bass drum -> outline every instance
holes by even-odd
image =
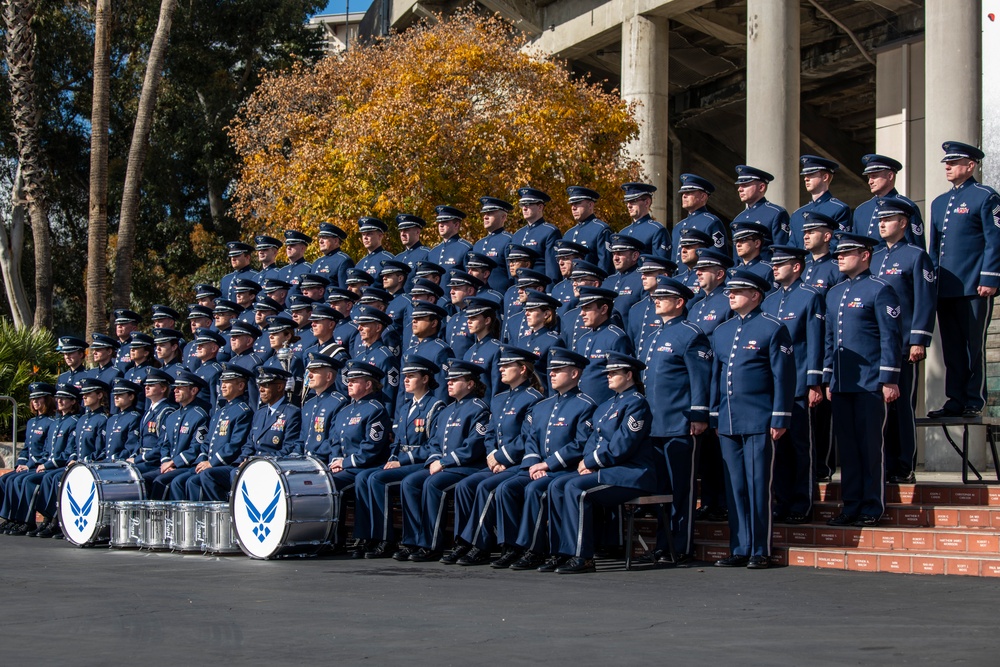
[[[145,499],[145,488],[141,476],[133,465],[125,461],[80,463],[67,468],[61,479],[58,510],[60,524],[66,540],[77,546],[89,546],[109,543],[112,503],[120,501],[136,501]]]
[[[339,495],[335,489],[327,467],[321,462],[311,457],[276,459],[269,457],[254,457],[242,466],[235,481],[231,496],[232,520],[239,544],[244,553],[252,558],[267,559],[279,557],[315,555],[330,543],[331,537],[335,534],[339,511]]]

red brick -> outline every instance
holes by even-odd
[[[831,569],[845,569],[846,563],[846,558],[844,554],[819,553],[816,557],[816,565],[818,568]]]
[[[873,549],[875,545],[875,530],[869,529],[862,529],[853,544],[854,548],[863,549]]]
[[[787,541],[791,544],[813,544],[814,538],[814,528],[803,526],[795,526],[787,530]]]
[[[728,540],[728,528],[725,526],[714,525],[712,526],[704,526],[703,529],[706,535],[706,539],[710,541]]]
[[[984,501],[984,493],[985,489],[979,488],[957,488],[952,490],[952,500],[955,504],[966,505],[981,505]]]
[[[816,567],[816,553],[813,551],[791,548],[788,552],[788,564],[792,566],[797,566]]]
[[[772,541],[784,543],[786,540],[786,528],[779,526],[772,526]]]
[[[943,533],[935,535],[935,549],[942,551],[966,551],[967,547],[965,534],[956,533]]]
[[[936,556],[913,556],[911,560],[912,574],[944,574],[944,558]]]
[[[879,554],[878,561],[879,571],[910,574],[912,570],[912,557],[907,555],[897,554]]]
[[[878,554],[847,554],[847,569],[854,571],[878,571]]]
[[[951,575],[956,575],[979,576],[981,561],[970,558],[947,558],[945,564],[946,568],[945,573]]]
[[[903,549],[903,534],[901,531],[880,529],[872,530],[873,535],[873,547],[879,549]]]
[[[703,560],[710,562],[713,562],[728,557],[730,553],[729,549],[717,547],[706,547],[704,553]]]
[[[1000,505],[1000,488],[992,487],[988,489],[986,495],[986,503],[991,506],[996,506]],[[981,502],[975,504],[983,504]]]
[[[959,518],[959,513],[957,509],[949,507],[935,507],[932,511],[932,516],[931,525],[938,527],[954,527],[958,526]]]
[[[872,531],[858,528],[853,529],[845,529],[843,532],[843,546],[851,548],[859,548],[864,541],[868,540],[868,543],[871,544],[871,537],[866,537],[866,533],[870,533]]]
[[[903,535],[903,548],[911,550],[929,550],[934,548],[935,541],[933,533],[925,532],[905,532]]]
[[[989,577],[1000,577],[1000,561],[992,560],[981,561],[980,570],[980,576]]]
[[[1000,520],[1000,512],[992,512],[986,509],[964,509],[959,511],[959,525],[965,527],[990,527],[994,516]]]
[[[843,542],[842,530],[819,528],[815,530],[815,541],[817,545],[826,546],[842,546]]]
[[[997,554],[1000,550],[1000,536],[985,534],[987,535],[971,534],[967,536],[968,551],[975,553],[986,553]]]
[[[910,504],[914,503],[918,496],[916,486],[914,485],[902,485],[895,487],[890,485],[886,489],[886,502],[897,503]]]
[[[934,486],[936,487],[922,487],[919,493],[921,502],[928,504],[946,504],[950,502],[951,498],[950,490],[946,488]]]
[[[788,554],[786,549],[778,549],[772,553],[769,559],[770,564],[776,566],[784,566],[788,565]]]
[[[924,510],[915,508],[900,508],[896,510],[897,521],[897,525],[904,526],[927,526],[928,524],[926,513]]]
[[[839,508],[822,508],[820,509],[814,510],[814,514],[817,520],[825,523],[825,522],[839,514]]]

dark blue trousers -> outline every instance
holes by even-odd
[[[939,298],[937,306],[938,320],[943,356],[946,370],[945,389],[948,398],[944,407],[955,410],[970,408],[980,410],[984,409],[986,398],[985,371],[985,356],[984,351],[987,326],[992,316],[993,298],[962,297],[958,298]]]
[[[498,504],[497,539],[501,544],[512,545],[538,553],[544,552],[548,545],[547,529],[548,511],[548,488],[555,479],[570,473],[576,475],[577,471],[550,471],[544,476],[532,481],[527,470],[519,470],[517,474],[500,484],[497,490]]]
[[[887,405],[888,414],[885,431],[886,455],[886,470],[888,475],[905,477],[914,471],[916,463],[916,439],[915,412],[917,400],[917,384],[916,380],[918,365],[904,360],[902,364],[899,380],[900,398]],[[904,350],[904,354],[908,354],[908,350]]]
[[[198,476],[193,467],[182,469],[181,473],[173,477],[170,482],[165,499],[173,501],[197,501],[201,500],[201,488],[200,484],[196,485],[197,493],[194,497],[188,497],[187,484],[190,479]]]
[[[441,535],[445,520],[445,506],[447,493],[466,477],[479,471],[478,467],[465,466],[445,468],[432,476],[427,468],[413,472],[401,481],[401,494],[403,514],[403,544],[437,551],[441,549]]]
[[[694,477],[696,455],[695,436],[681,436],[659,437],[650,438],[653,445],[662,455],[663,460],[657,462],[658,472],[657,478],[663,492],[673,495],[670,520],[675,554],[693,554],[693,516],[695,508],[694,496],[695,492]],[[665,526],[658,526],[656,548],[667,552],[666,535]]]
[[[810,414],[810,424],[813,446],[813,458],[816,478],[832,476],[837,468],[837,454],[832,429],[832,417],[830,401],[825,400],[813,408],[809,408]]]
[[[26,478],[34,474],[35,466],[28,470],[20,472],[12,472],[0,477],[0,490],[3,494],[0,506],[0,517],[13,521],[14,519],[13,514],[15,510],[20,487]]]
[[[35,510],[50,520],[56,518],[58,500],[59,500],[60,483],[66,468],[60,468],[44,473],[39,485],[35,506]]]
[[[719,434],[725,466],[729,508],[730,547],[733,555],[746,556],[769,556],[771,551],[772,501],[772,490],[771,486],[774,445],[769,434],[731,435]]]
[[[700,480],[700,494],[701,506],[722,508],[726,506],[726,484],[723,470],[725,466],[721,453],[719,437],[713,429],[707,429],[700,437],[698,449],[699,454],[698,463],[698,468]]]
[[[340,495],[339,509],[339,513],[336,533],[334,541],[335,544],[342,544],[346,535],[345,522],[346,503],[344,501],[344,497],[349,496],[355,493],[355,481],[358,473],[365,469],[359,468],[349,468],[330,475],[335,489]],[[355,513],[355,522],[357,522],[357,516]],[[357,500],[354,505],[357,506]]]
[[[35,511],[36,493],[43,478],[50,470],[41,473],[30,471],[15,479],[11,483],[7,499],[9,503],[7,518],[14,522],[33,524]]]
[[[497,473],[486,471],[487,475],[478,473],[465,480],[457,487],[455,500],[456,512],[460,502],[467,506],[466,513],[468,517],[457,536],[467,543],[485,550],[491,550],[496,543],[497,519],[497,489],[505,481],[518,473],[518,469],[510,469]],[[469,490],[473,492],[471,502],[468,497]],[[478,478],[478,483],[474,485],[470,481]],[[456,530],[459,524],[456,519]]]
[[[549,529],[550,553],[592,559],[595,545],[593,505],[616,506],[643,493],[641,489],[614,486],[601,483],[597,473],[582,475],[577,473],[559,476],[548,487]]]
[[[806,397],[795,398],[792,411],[791,425],[786,434],[775,446],[774,486],[775,504],[775,512],[780,516],[791,514],[811,515],[814,483],[812,430],[810,422],[810,411]]]
[[[196,475],[189,477],[185,484],[185,494],[188,499],[201,501],[229,501],[229,495],[237,469],[232,466],[213,466]]]
[[[390,495],[393,488],[398,487],[407,476],[422,469],[423,464],[411,464],[392,469],[376,469],[363,471],[356,479],[355,496],[356,497],[354,535],[357,539],[377,539],[381,541],[392,542],[397,541],[394,527]]]
[[[885,511],[884,490],[884,427],[886,420],[886,406],[881,391],[854,393],[834,393],[832,404],[835,434],[837,439],[841,463],[843,512],[849,515],[863,515],[880,517]]]
[[[147,475],[142,475],[146,481],[149,492],[149,498],[152,500],[171,500],[170,495],[171,486],[174,480],[187,473],[193,471],[193,468],[187,467],[182,468],[175,468],[165,473],[152,475],[151,480],[147,480]]]

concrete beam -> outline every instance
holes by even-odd
[[[704,15],[696,12],[692,12],[675,17],[674,21],[710,36],[727,45],[744,46],[746,42],[746,35],[745,30],[741,30],[739,25],[734,22],[730,25],[724,25],[717,19],[711,19]]]
[[[829,156],[840,164],[842,168],[837,172],[836,180],[847,181],[867,189],[867,180],[860,176],[862,156],[871,151],[856,142],[808,105],[803,103],[800,112],[802,141],[811,151]],[[792,211],[796,206],[785,205]]]
[[[531,36],[538,36],[544,31],[542,14],[532,3],[521,0],[477,0],[479,4],[503,17],[520,30]]]

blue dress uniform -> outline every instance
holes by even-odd
[[[763,225],[770,231],[765,245],[784,245],[788,243],[790,231],[789,215],[786,209],[769,201],[765,196],[757,201],[746,206],[732,221],[733,225],[744,222],[755,222]],[[768,183],[774,181],[774,176],[767,172],[747,165],[738,165],[736,169],[737,175],[736,185],[757,181]]]
[[[455,488],[455,535],[462,543],[473,546],[483,552],[483,559],[490,552],[494,542],[496,522],[496,507],[494,503],[497,487],[507,479],[517,474],[524,453],[521,435],[521,426],[530,407],[543,399],[542,394],[525,382],[513,389],[509,389],[494,396],[491,406],[491,419],[485,441],[485,449],[506,470],[494,472],[488,468],[467,477]],[[511,346],[503,346],[499,364],[519,363],[533,364],[537,361],[535,355],[525,350]]]
[[[512,282],[507,268],[507,259],[508,247],[512,241],[513,235],[504,228],[500,228],[492,231],[474,243],[472,247],[473,252],[487,256],[499,265],[490,274],[488,282],[490,288],[503,294],[510,286]],[[512,205],[503,200],[491,197],[483,197],[479,198],[480,206],[480,213],[485,213],[502,210],[510,213],[513,209]]]
[[[614,301],[614,310],[618,313],[621,323],[627,321],[628,315],[632,306],[642,299],[643,292],[641,275],[638,271],[638,263],[628,268],[611,274],[602,282],[602,288],[614,291],[617,295]],[[640,251],[639,242],[635,239],[620,234],[612,236],[611,247],[612,252]]]
[[[115,364],[122,373],[126,373],[132,365],[130,353],[130,345],[131,337],[124,340],[118,339],[119,345],[115,359]],[[137,326],[141,323],[141,316],[137,313],[128,309],[116,309],[113,314],[115,325],[122,324],[133,324]]]
[[[766,567],[771,548],[773,443],[769,428],[786,428],[790,425],[795,387],[795,368],[791,339],[786,327],[758,307],[744,316],[737,314],[717,328],[713,337],[712,416],[719,433],[725,464],[729,510],[731,557],[719,563],[742,566],[748,559],[756,567]],[[728,289],[756,289],[763,295],[771,285],[751,273],[734,270],[726,284]]]
[[[875,252],[871,264],[874,275],[892,287],[900,301],[900,324],[903,337],[899,384],[900,399],[889,404],[886,431],[887,459],[886,464],[888,476],[895,478],[908,478],[915,469],[916,453],[915,413],[917,397],[917,364],[909,362],[909,348],[916,345],[926,347],[930,345],[935,321],[936,291],[936,275],[928,255],[922,248],[905,242],[905,238],[891,246],[884,246]],[[908,214],[917,210],[903,199],[887,199],[880,204],[881,215]]]
[[[984,344],[987,325],[992,316],[993,298],[978,297],[978,286],[993,288],[1000,286],[1000,197],[995,190],[971,178],[935,198],[931,206],[931,223],[928,252],[938,273],[938,318],[946,371],[945,392],[948,398],[938,416],[956,415],[965,411],[971,416],[978,415],[984,407],[986,389]],[[985,156],[978,148],[957,142],[946,142],[943,146],[946,153],[944,161],[966,158],[979,161]]]
[[[805,522],[811,515],[815,474],[813,467],[813,446],[808,401],[808,388],[822,385],[825,329],[825,301],[823,296],[799,279],[788,287],[780,286],[763,300],[762,310],[784,324],[791,336],[796,373],[794,402],[788,436],[790,444],[778,448],[775,454],[774,482],[776,499],[775,514],[782,519],[790,517],[793,523]],[[773,246],[773,260],[775,264],[793,261],[803,262],[806,251],[790,246]]]
[[[611,351],[630,355],[633,351],[632,342],[623,329],[616,325],[609,319],[595,328],[588,331],[577,342],[574,351],[588,359],[589,363],[583,370],[580,380],[580,389],[598,404],[610,398],[612,393],[608,387],[606,378],[597,362],[605,359]],[[615,293],[602,288],[581,287],[580,292],[580,306],[590,303],[611,303]]]
[[[280,279],[290,284],[289,296],[299,296],[301,293],[298,286],[301,278],[304,274],[311,272],[311,264],[306,262],[304,258],[300,258],[282,267]],[[296,230],[286,230],[284,234],[286,246],[293,244],[308,246],[312,241],[311,237],[303,233]]]
[[[432,361],[440,370],[437,377],[438,387],[435,391],[435,396],[443,401],[448,402],[446,375],[443,366],[448,359],[454,357],[453,352],[446,342],[439,338],[428,338],[421,340],[413,337],[411,345],[404,352],[404,358],[415,356]],[[425,302],[416,302],[410,317],[433,317],[443,323],[439,326],[443,329],[444,309],[437,305]]]
[[[388,460],[400,462],[400,466],[392,469],[374,468],[363,470],[355,477],[355,493],[356,499],[354,529],[354,538],[386,542],[396,541],[392,517],[392,507],[389,501],[390,487],[398,486],[405,477],[421,468],[425,461],[417,458],[418,452],[427,452],[425,445],[431,433],[436,432],[436,419],[446,404],[428,392],[418,399],[408,392],[404,394],[399,404],[392,427],[394,436]],[[410,356],[406,358],[401,369],[403,373],[417,372],[433,376],[439,372],[439,367],[428,359]],[[379,555],[386,555],[384,548]]]
[[[593,503],[614,506],[637,496],[655,491],[657,486],[655,453],[649,437],[652,416],[649,403],[636,388],[617,394],[594,410],[594,428],[584,448],[582,463],[590,472],[586,474],[566,474],[554,480],[548,492],[550,553],[578,558],[591,563],[570,561],[566,566],[576,572],[593,570],[594,541],[593,526]],[[623,355],[612,355],[604,365],[609,372],[625,366],[637,374],[644,365]],[[561,566],[556,572],[567,572]]]
[[[140,423],[140,432],[138,441],[128,443],[128,450],[125,455],[127,459],[132,459],[140,473],[144,473],[159,469],[160,461],[160,442],[165,430],[166,418],[177,409],[176,405],[165,398],[154,405],[149,405],[145,410]],[[158,369],[153,369],[147,374],[146,383],[152,380],[161,383],[172,384],[173,378],[167,375]]]
[[[219,289],[221,297],[231,300],[235,300],[235,292],[232,287],[233,279],[240,278],[253,279],[256,273],[249,264],[224,275],[219,282]],[[245,254],[249,255],[253,250],[251,246],[245,243],[237,241],[226,242],[227,254],[230,258]]]
[[[831,253],[815,258],[811,255],[807,256],[805,269],[801,277],[803,283],[813,288],[823,296],[833,286],[839,283],[843,278],[838,266]]]
[[[800,248],[804,247],[803,232],[803,225],[806,219],[805,213],[818,213],[828,216],[836,225],[835,231],[847,232],[851,231],[852,219],[850,207],[827,191],[798,209],[790,215],[790,226],[791,230],[789,244]],[[833,173],[839,168],[836,162],[815,156],[803,155],[800,159],[801,170],[800,174],[804,175],[815,171],[826,170]]]
[[[425,460],[423,468],[411,473],[402,480],[401,493],[403,516],[403,545],[418,547],[426,556],[439,551],[445,497],[462,479],[480,470],[485,461],[485,441],[490,419],[489,407],[480,399],[468,395],[444,408],[436,420],[435,430],[423,447],[413,454],[414,461]],[[479,376],[481,369],[474,364],[452,359],[448,365],[448,379]],[[439,461],[445,468],[431,476],[428,466]]]
[[[879,196],[875,196],[856,207],[854,211],[852,229],[857,233],[876,239],[880,239],[878,224],[879,219],[877,213]],[[904,232],[904,237],[907,243],[916,245],[921,248],[925,247],[924,234],[924,224],[918,208],[914,202],[902,195],[894,187],[882,197],[903,199],[915,212]],[[895,159],[877,154],[867,154],[862,157],[863,171],[861,176],[868,176],[873,173],[887,170],[897,173],[902,170],[903,165]],[[880,241],[877,248],[885,247],[884,241]]]
[[[503,482],[496,488],[497,510],[497,541],[505,546],[528,550],[525,566],[530,566],[533,559],[537,565],[538,555],[548,547],[546,525],[548,487],[556,477],[576,473],[576,468],[593,428],[592,417],[597,404],[575,387],[565,392],[542,400],[529,409],[522,425],[521,439],[524,453],[516,474]],[[564,348],[553,348],[550,352],[548,364],[550,369],[567,366],[584,368],[588,361],[581,356]],[[543,462],[549,465],[546,474],[535,480],[531,479],[529,471],[532,466]]]
[[[407,247],[397,254],[394,259],[405,264],[410,268],[404,286],[404,290],[408,290],[412,286],[413,282],[416,278],[415,274],[418,263],[426,261],[430,251],[429,247],[419,241],[411,247]],[[407,216],[401,215],[397,217],[397,226],[407,224],[400,221],[400,218],[406,217],[416,219],[423,223],[422,219],[415,216]],[[412,225],[423,228],[423,224],[418,225]],[[404,229],[406,226],[397,228]]]
[[[501,381],[497,361],[500,355],[500,342],[492,336],[487,336],[474,342],[464,355],[463,360],[474,363],[483,368],[483,380],[486,390],[482,400],[490,405],[493,397],[502,391],[505,386]]]
[[[674,225],[672,232],[673,261],[678,264],[681,262],[680,255],[680,238],[684,231],[694,229],[704,232],[711,237],[715,249],[725,252],[727,243],[725,226],[719,218],[708,211],[707,207],[702,207],[694,211],[691,211],[685,218]],[[705,179],[692,174],[683,174],[680,176],[681,186],[680,193],[696,190],[701,190],[711,194],[715,189],[713,185]]]
[[[182,473],[193,468],[195,461],[205,442],[210,419],[208,413],[196,400],[188,404],[180,407],[166,418],[160,441],[160,451],[159,464],[173,463],[175,467],[166,473],[161,473],[159,466],[144,473],[143,477],[150,492],[150,498],[154,500],[167,500],[171,482]],[[201,380],[189,372],[175,381],[175,386],[199,386],[199,392],[208,390]]]
[[[129,443],[139,442],[142,414],[138,409],[134,401],[132,406],[124,411],[113,413],[108,419],[106,426],[106,438],[99,459],[109,461],[125,460],[129,455]],[[111,392],[112,396],[127,393],[137,397],[143,392],[142,386],[128,381],[123,378],[118,378],[113,383]]]
[[[354,260],[339,248],[334,251],[326,253],[312,264],[312,273],[319,274],[330,280],[330,285],[334,287],[346,287],[347,270],[354,267]],[[318,237],[337,237],[343,242],[347,237],[346,231],[331,223],[320,223]]]
[[[263,285],[265,280],[270,279],[281,280],[281,274],[280,269],[276,263],[272,263],[267,266],[263,266],[251,279],[258,284]],[[265,235],[258,235],[254,237],[254,246],[256,251],[267,250],[272,248],[279,249],[283,246],[283,242],[276,238]]]
[[[13,484],[14,480],[32,473],[48,456],[45,448],[48,435],[56,421],[51,414],[41,414],[29,419],[26,425],[24,442],[15,462],[15,470],[0,477],[0,517],[7,518],[8,516],[4,510],[6,506],[5,499],[7,495],[9,486]],[[38,398],[54,396],[56,389],[52,384],[41,382],[29,383],[29,398]],[[27,469],[17,473],[16,468],[23,466]],[[8,526],[0,527],[0,533]]]
[[[672,257],[671,235],[662,223],[653,219],[647,214],[634,221],[621,230],[620,234],[641,240],[644,244],[643,253],[656,255],[668,259]],[[651,185],[643,183],[625,183],[620,187],[624,192],[624,199],[625,203],[647,196],[652,197],[657,188]]]
[[[393,255],[380,246],[377,248],[369,251],[367,255],[359,260],[356,267],[368,273],[373,276],[377,276],[381,269],[383,261],[395,259]],[[380,231],[384,233],[387,231],[387,226],[380,219],[364,217],[359,220],[359,232],[374,231]]]
[[[207,428],[207,437],[197,453],[193,467],[185,469],[184,473],[174,478],[170,485],[169,496],[171,500],[184,500],[199,501],[203,499],[201,479],[210,471],[218,467],[231,466],[238,456],[250,433],[254,412],[247,404],[246,393],[228,402],[214,412]],[[224,372],[227,378],[242,378],[249,383],[252,377],[251,373],[243,369],[229,366]],[[210,467],[199,473],[194,472],[197,466],[204,462],[210,463]]]
[[[443,268],[445,272],[441,278],[440,286],[447,293],[450,277],[448,273],[451,269],[463,269],[465,256],[472,250],[472,244],[457,234],[449,238],[442,240],[428,252],[427,261]],[[466,219],[466,213],[454,207],[445,205],[435,206],[435,218],[436,222],[460,221]]]
[[[611,273],[613,269],[608,243],[612,234],[610,226],[604,221],[593,215],[577,223],[563,235],[564,239],[584,246],[589,250],[588,255],[582,259],[600,267],[607,273]],[[596,202],[599,197],[597,192],[588,188],[577,186],[571,186],[566,189],[570,204],[588,200]]]
[[[533,222],[528,223],[513,233],[511,243],[528,248],[538,254],[541,259],[541,265],[536,268],[547,276],[553,284],[560,279],[560,274],[555,255],[555,242],[562,238],[560,230],[542,217]],[[550,197],[545,193],[535,188],[523,187],[518,190],[519,204],[544,204],[551,201]]]
[[[685,556],[693,553],[693,515],[695,507],[695,487],[693,483],[696,457],[696,443],[691,431],[691,422],[708,423],[712,362],[713,355],[708,336],[696,325],[679,316],[664,322],[651,336],[642,359],[646,366],[644,377],[647,401],[656,408],[652,414],[649,434],[654,447],[662,458],[662,474],[658,475],[659,486],[673,497],[670,521],[675,553]],[[677,280],[660,276],[652,296],[691,298],[692,292]],[[657,533],[657,550],[667,549],[666,531],[660,529]]]
[[[900,372],[902,339],[900,324],[901,306],[893,288],[866,269],[854,278],[846,279],[826,293],[827,311],[824,378],[832,393],[833,424],[842,466],[842,484],[843,514],[835,520],[842,525],[861,518],[872,518],[864,525],[875,525],[884,512],[884,426],[886,418],[886,407],[881,390],[883,384],[897,384]],[[861,235],[841,235],[838,252],[861,248],[873,249],[875,241]]]

